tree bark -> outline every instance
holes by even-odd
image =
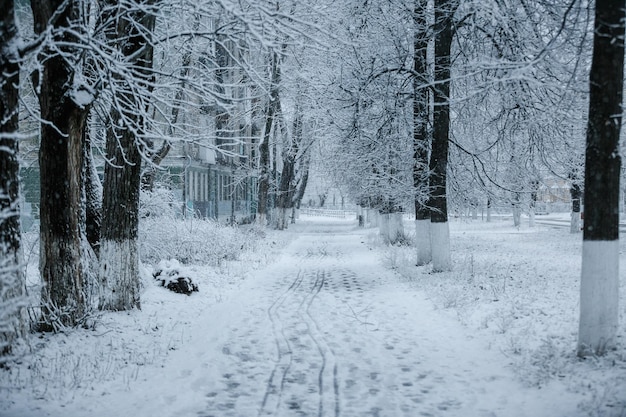
[[[70,32],[84,31],[81,2],[76,0],[67,2],[60,0],[31,0],[34,19],[35,32],[39,34],[47,30],[49,24],[65,44],[57,47],[64,56],[54,50],[42,51],[40,71],[33,75],[35,83],[39,88],[39,99],[42,122],[41,127],[41,141],[39,153],[41,199],[40,208],[40,270],[44,284],[42,292],[42,330],[54,330],[64,326],[76,326],[83,320],[87,309],[86,284],[86,270],[81,258],[81,247],[83,240],[82,226],[83,136],[88,107],[75,101],[71,90],[73,86],[74,66],[79,61],[79,49],[74,46],[79,42]]]
[[[619,187],[621,163],[619,141],[622,111],[625,19],[624,2],[619,0],[597,0],[595,9],[594,42],[590,79],[589,115],[586,138],[585,188],[584,192],[585,212],[580,299],[580,314],[578,352],[580,356],[592,354],[601,355],[615,346],[619,315]]]
[[[126,310],[140,307],[140,289],[138,246],[138,217],[142,159],[140,137],[144,132],[151,88],[150,83],[152,74],[153,54],[151,34],[154,29],[156,1],[152,0],[141,1],[141,6],[131,11],[121,8],[113,9],[119,11],[116,42],[123,55],[135,69],[132,74],[135,91],[121,90],[115,91],[119,98],[118,105],[113,107],[110,119],[112,125],[108,127],[106,148],[108,163],[105,168],[103,199],[103,214],[101,234],[100,261],[100,282],[101,288],[99,308],[109,310]]]
[[[582,191],[579,183],[576,178],[575,174],[571,174],[570,177],[571,184],[570,189],[570,193],[572,205],[571,216],[570,229],[570,233],[580,233],[581,229],[581,207]]]
[[[513,198],[512,207],[513,221],[514,227],[519,228],[521,227],[521,198],[519,193],[515,193]]]
[[[529,227],[534,227],[535,225],[536,208],[539,185],[539,181],[533,180],[531,183],[532,189],[531,194],[531,198],[529,208]]]
[[[86,236],[89,243],[96,256],[99,256],[100,237],[100,233],[102,218],[102,185],[99,178],[93,157],[91,137],[89,131],[88,122],[84,129],[83,148],[84,170],[83,174],[85,179],[84,185],[85,201],[85,226]]]
[[[19,119],[18,91],[19,79],[19,57],[17,51],[19,36],[15,19],[14,0],[0,0],[0,9],[4,10],[0,24],[0,45],[5,45],[0,50],[0,219],[0,307],[0,356],[6,356],[11,353],[18,339],[24,335],[25,328],[24,311],[24,278],[20,260],[21,236],[20,231],[18,140]]]
[[[280,67],[278,53],[274,52],[271,56],[270,75],[270,93],[265,113],[265,125],[259,149],[260,158],[259,163],[258,197],[257,216],[257,223],[263,226],[267,223],[269,189],[271,176],[270,157],[270,141],[272,128],[274,124],[274,120],[277,113],[279,100]]]
[[[433,128],[432,148],[429,167],[431,171],[430,183],[431,199],[431,240],[433,271],[447,271],[451,269],[451,263],[448,220],[447,211],[447,195],[446,191],[450,120],[450,103],[451,47],[453,36],[453,17],[458,5],[458,0],[435,0],[435,72]]]
[[[296,165],[302,139],[302,116],[299,104],[296,103],[292,134],[290,138],[286,141],[288,144],[283,152],[283,166],[277,192],[277,205],[278,213],[276,221],[276,229],[283,230],[287,228],[289,223],[287,214],[289,210],[294,207],[296,191]],[[289,134],[286,128],[282,112],[282,109],[279,116],[281,126],[283,126],[283,138],[287,138]]]
[[[413,177],[415,192],[415,201],[416,265],[425,265],[431,262],[430,209],[427,203],[429,199],[429,159],[430,139],[428,135],[429,107],[428,87],[429,83],[427,60],[428,37],[427,0],[416,0],[414,15],[414,66],[413,89],[414,94],[413,101],[413,135],[414,157]]]

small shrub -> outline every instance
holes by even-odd
[[[152,276],[159,281],[162,286],[174,292],[189,295],[193,292],[198,292],[198,286],[193,282],[185,268],[175,259],[161,260]]]

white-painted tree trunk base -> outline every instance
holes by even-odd
[[[432,257],[431,252],[431,243],[430,228],[431,222],[429,218],[424,220],[415,220],[415,242],[417,259],[416,257],[416,265],[419,266],[425,265],[431,262]]]
[[[17,345],[17,341],[27,335],[28,317],[26,309],[27,301],[25,293],[24,280],[21,264],[21,257],[20,253],[7,253],[7,251],[3,251],[4,258],[0,258],[0,291],[0,352],[11,353],[13,348]]]
[[[580,294],[580,313],[578,351],[579,355],[583,356],[591,354],[601,355],[614,346],[616,334],[618,328],[619,274],[619,240],[609,241],[595,241],[585,240],[583,244],[582,267]]]
[[[518,229],[521,225],[521,210],[518,208],[514,208],[513,211],[513,217],[514,227],[518,227]]]
[[[99,271],[100,287],[100,301],[99,305],[100,309],[117,311],[128,310],[136,307],[140,309],[140,283],[138,249],[138,243],[136,239],[131,239],[120,242],[108,240],[101,241],[100,252],[100,267]]]
[[[370,219],[370,225],[373,227],[378,227],[379,225],[379,214],[377,210],[372,209],[368,209],[368,211]]]
[[[385,244],[389,243],[389,214],[383,214],[379,213],[377,217],[378,217],[378,220],[379,234],[383,240]]]
[[[450,249],[450,239],[449,226],[448,222],[431,222],[430,229],[433,272],[443,272],[452,270],[452,265]]]
[[[529,227],[535,227],[535,214],[534,210],[531,210],[529,214]]]
[[[275,222],[276,220],[275,226],[277,230],[284,230],[288,228],[288,224],[287,209],[285,208],[277,208],[275,211]]]
[[[98,258],[85,236],[81,243],[82,257],[86,280],[85,286],[86,304],[88,310],[95,310],[98,308],[99,300],[99,270],[100,266]]]
[[[571,214],[570,219],[571,217],[570,226],[570,233],[580,233],[581,229],[581,223],[580,212],[573,212],[573,211],[569,214]]]
[[[394,244],[398,243],[400,239],[402,239],[404,235],[403,219],[403,215],[401,212],[389,213],[389,220],[388,241],[390,244]]]
[[[487,222],[491,222],[492,218],[491,220],[491,209],[489,206],[487,209],[486,220]]]

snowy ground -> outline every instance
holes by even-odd
[[[65,416],[337,416],[563,416],[626,416],[626,308],[621,307],[621,347],[606,358],[581,361],[575,357],[581,236],[569,235],[568,229],[545,226],[513,228],[508,221],[451,223],[454,272],[432,275],[427,267],[413,267],[412,247],[382,247],[374,229],[358,229],[355,221],[305,217],[287,232],[271,232],[256,252],[217,267],[191,267],[191,273],[201,290],[188,297],[166,291],[147,278],[141,311],[102,314],[95,329],[32,337],[30,354],[8,370],[0,370],[0,417]],[[622,279],[621,299],[626,301],[626,280]]]

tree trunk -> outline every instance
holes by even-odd
[[[292,202],[293,200],[294,188],[293,184],[295,165],[295,157],[290,149],[286,152],[287,156],[283,159],[283,169],[281,174],[281,178],[277,192],[277,202],[276,206],[278,213],[276,227],[279,230],[284,230],[287,226],[287,221],[286,214],[287,210],[293,206]]]
[[[87,309],[86,286],[86,270],[81,258],[83,237],[82,212],[83,160],[83,135],[88,107],[74,101],[72,91],[76,62],[71,62],[67,57],[78,57],[79,49],[70,45],[76,45],[78,41],[70,32],[82,31],[85,27],[81,21],[81,1],[43,0],[31,0],[34,19],[35,32],[39,34],[47,30],[50,20],[55,27],[65,30],[63,37],[64,46],[59,46],[63,56],[54,50],[47,51],[39,72],[34,74],[34,83],[39,86],[39,99],[41,115],[41,141],[39,153],[41,199],[40,206],[40,270],[44,284],[42,292],[42,330],[54,330],[60,327],[78,325],[84,319]]]
[[[539,182],[537,181],[532,181],[531,186],[532,184],[531,201],[530,199],[529,214],[529,227],[534,227],[535,225],[535,220],[537,200],[537,193],[539,186]]]
[[[291,138],[286,140],[288,143],[287,149],[283,150],[283,166],[277,192],[277,207],[278,213],[276,226],[279,231],[288,228],[288,221],[287,212],[295,205],[296,187],[296,164],[302,138],[302,116],[298,103],[296,103],[296,108],[294,118],[294,124]],[[280,118],[280,123],[282,127],[283,134],[283,138],[288,138],[289,134],[286,129],[281,109]]]
[[[384,212],[378,211],[378,220],[379,234],[383,240],[384,244],[389,244],[389,212]]]
[[[513,207],[512,210],[514,227],[518,228],[521,227],[521,216],[520,197],[519,193],[515,193],[514,200],[512,204]]]
[[[413,135],[414,157],[413,177],[415,192],[415,223],[416,265],[426,265],[432,261],[431,247],[430,224],[431,223],[430,210],[427,204],[429,197],[429,159],[430,139],[428,135],[429,107],[428,87],[429,83],[427,60],[428,35],[427,0],[416,0],[414,15],[414,67],[413,90],[414,94],[413,103]]]
[[[570,228],[570,233],[580,233],[581,229],[581,203],[582,191],[580,185],[573,176],[570,177],[571,183],[570,191],[572,206]]]
[[[389,237],[388,239],[390,244],[397,244],[401,242],[404,237],[403,218],[403,213],[397,210],[389,213]]]
[[[257,223],[263,226],[267,224],[268,201],[271,172],[270,161],[270,143],[271,133],[278,107],[279,99],[280,67],[278,54],[274,52],[271,57],[270,80],[270,93],[265,113],[265,126],[259,149],[260,158],[259,163],[259,175],[257,217]]]
[[[19,120],[18,91],[19,79],[19,56],[17,56],[17,48],[5,47],[0,50],[0,223],[0,311],[0,356],[6,356],[11,353],[18,339],[24,335],[25,328],[24,307],[24,278],[20,258],[21,236],[20,232],[18,138]],[[0,0],[0,9],[4,10],[0,26],[0,45],[18,45],[19,39],[15,18],[14,0]]]
[[[141,156],[134,136],[129,129],[121,130],[110,128],[107,134],[107,160],[111,162],[105,166],[103,199],[103,213],[100,252],[100,296],[99,309],[120,311],[140,307],[138,251],[138,209],[141,169]]]
[[[86,237],[90,245],[96,256],[99,256],[100,237],[100,233],[102,218],[102,185],[99,178],[93,157],[91,137],[88,125],[84,128],[83,148],[84,170],[83,174],[85,179],[84,185],[85,201],[85,225]]]
[[[623,0],[596,0],[593,55],[590,76],[589,116],[586,135],[585,196],[585,212],[580,299],[580,314],[578,352],[580,356],[592,354],[601,355],[615,346],[619,315],[618,305],[619,297],[619,187],[621,163],[619,141],[621,126],[624,54],[624,21],[626,17]]]
[[[430,180],[431,200],[431,240],[433,271],[447,271],[452,269],[446,193],[450,119],[450,103],[451,45],[453,37],[453,29],[452,24],[454,13],[458,5],[458,0],[435,0],[435,74],[433,128],[432,148],[430,162],[431,176]]]
[[[299,211],[304,194],[305,194],[309,176],[310,160],[308,155],[305,156],[303,155],[300,160],[300,167],[298,171],[300,175],[299,180],[297,181],[295,197],[294,198],[294,214],[292,218],[292,223],[295,223],[299,216]]]
[[[114,107],[110,119],[112,124],[107,131],[107,143],[106,147],[108,163],[105,168],[100,256],[100,276],[101,290],[99,308],[118,311],[140,307],[140,289],[138,243],[138,222],[139,196],[141,177],[141,147],[138,136],[145,131],[145,119],[149,102],[151,71],[153,60],[153,50],[151,36],[155,23],[155,1],[147,0],[142,3],[143,7],[130,11],[118,10],[117,45],[122,54],[135,69],[133,73],[135,91],[121,90],[115,92],[119,97],[118,103],[126,103],[122,106]]]

